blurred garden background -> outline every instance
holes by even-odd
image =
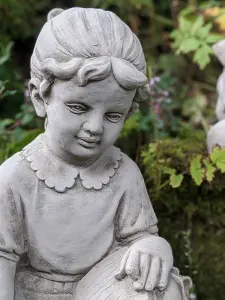
[[[69,8],[74,6],[102,8],[113,11],[125,21],[140,39],[144,49],[148,66],[148,74],[151,91],[151,96],[140,104],[140,112],[131,117],[126,123],[118,143],[122,150],[135,160],[143,172],[152,202],[159,220],[160,234],[170,242],[173,248],[176,266],[180,269],[181,273],[192,277],[194,284],[190,299],[207,300],[225,300],[225,183],[224,168],[217,164],[214,156],[207,155],[206,138],[207,131],[216,121],[215,113],[216,97],[216,81],[222,70],[222,66],[213,54],[212,45],[225,37],[225,1],[175,0],[58,0],[0,0],[0,163],[21,149],[43,131],[43,120],[37,118],[31,103],[27,86],[29,79],[29,61],[36,38],[49,10],[56,7]]]

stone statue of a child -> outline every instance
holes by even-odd
[[[187,299],[183,281],[177,269],[173,268],[173,258],[171,249],[168,243],[157,235],[157,220],[147,193],[143,178],[136,164],[117,148],[113,146],[126,119],[137,107],[138,96],[143,95],[147,81],[145,74],[146,65],[141,45],[138,39],[124,23],[113,13],[97,9],[72,8],[64,11],[57,9],[52,11],[37,40],[31,60],[31,79],[29,85],[31,96],[37,115],[46,119],[45,133],[39,136],[23,150],[6,161],[0,168],[0,300],[106,300],[145,299],[182,300]]]

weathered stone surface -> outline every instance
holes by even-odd
[[[214,146],[218,145],[222,147],[225,147],[225,70],[223,70],[223,71],[219,77],[217,83],[217,92],[218,96],[216,106],[216,115],[218,122],[214,125],[211,128],[208,133],[207,138],[208,151],[211,152]],[[213,46],[213,49],[217,57],[224,67],[225,67],[225,40],[222,40]]]
[[[177,269],[173,268],[173,257],[171,248],[167,241],[158,236],[157,220],[145,186],[143,178],[136,164],[118,149],[113,146],[127,117],[137,109],[139,98],[148,92],[145,58],[139,40],[123,22],[113,13],[95,9],[73,8],[65,11],[56,9],[48,14],[48,21],[43,27],[37,40],[31,60],[31,79],[29,85],[31,96],[37,115],[46,119],[45,126],[45,133],[37,138],[24,149],[6,161],[0,168],[0,300],[86,300],[141,299],[186,300],[187,296],[183,279]]]

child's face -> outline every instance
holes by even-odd
[[[104,150],[113,145],[118,137],[126,116],[131,106],[136,90],[126,90],[121,87],[112,75],[101,81],[90,82],[84,87],[77,87],[73,80],[67,81],[62,81],[56,80],[52,87],[50,95],[48,100],[49,104],[45,106],[48,119],[48,124],[46,130],[47,140],[50,147],[58,156],[67,161],[83,162],[99,156]]]

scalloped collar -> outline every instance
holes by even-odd
[[[92,164],[86,168],[82,167],[83,168],[76,167],[61,160],[52,154],[48,149],[44,141],[44,134],[41,134],[32,142],[22,150],[22,154],[29,163],[31,168],[39,179],[44,181],[47,187],[54,189],[57,192],[63,193],[67,189],[71,189],[74,185],[79,174],[83,188],[90,189],[100,190],[104,184],[108,183],[118,167],[121,159],[121,150],[113,146],[108,149]]]

